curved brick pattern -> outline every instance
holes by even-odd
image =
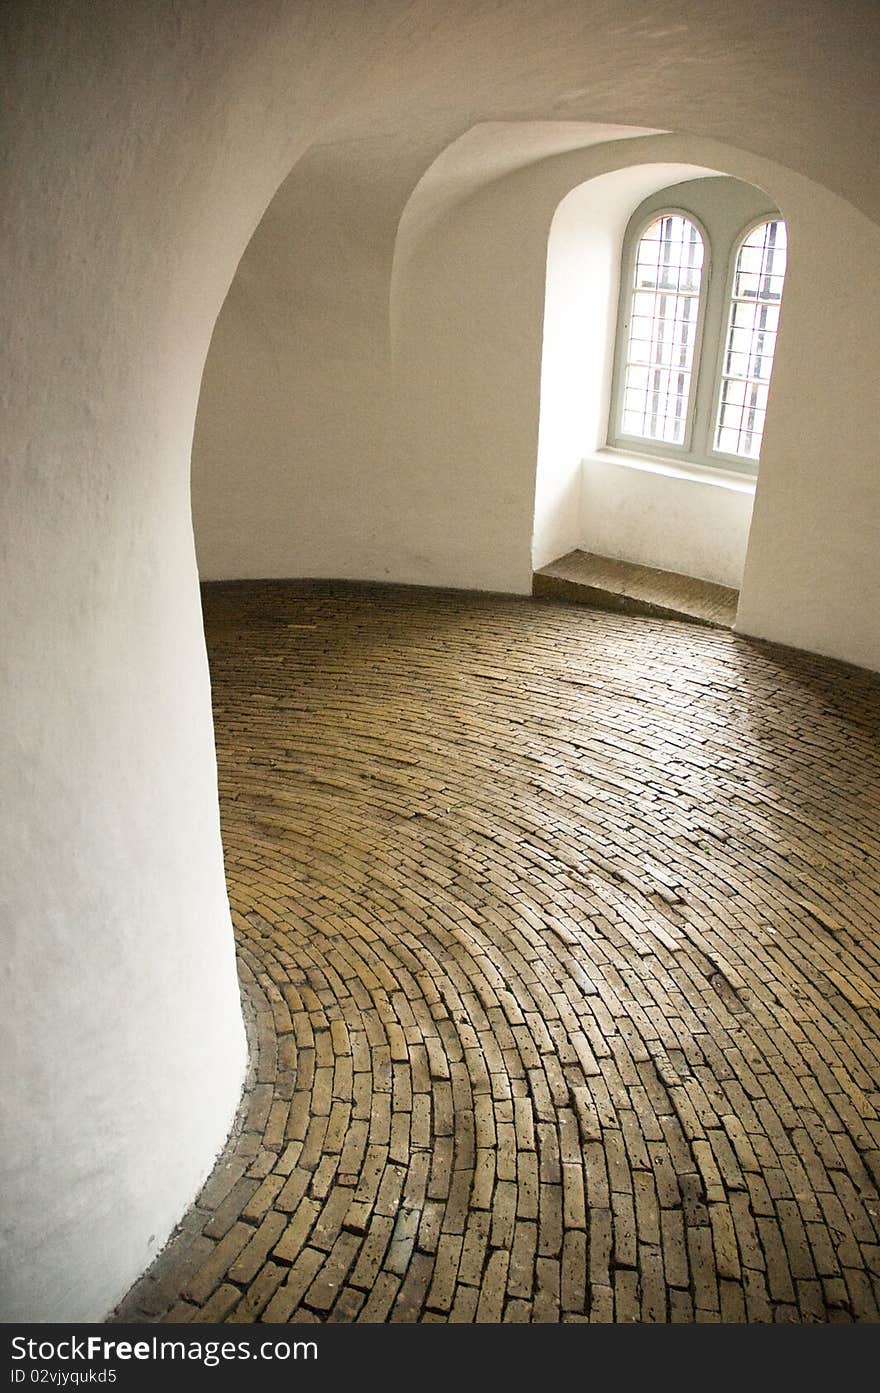
[[[880,1295],[880,940],[880,683],[869,675],[716,631],[538,602],[338,585],[260,583],[209,589],[205,607],[213,675],[226,866],[252,1032],[252,1070],[237,1133],[174,1241],[119,1309],[126,1319],[186,1321],[770,1321],[877,1320]]]

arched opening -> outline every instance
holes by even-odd
[[[740,588],[738,629],[839,655],[873,654],[876,640],[847,596],[872,574],[862,441],[873,428],[869,408],[874,317],[862,310],[871,295],[876,228],[851,206],[789,168],[716,141],[580,122],[486,122],[448,145],[384,217],[375,216],[359,160],[341,164],[335,147],[322,148],[298,164],[271,205],[243,258],[211,343],[194,443],[196,533],[204,576],[331,576],[528,593],[534,570],[578,545],[585,490],[582,461],[590,453],[596,500],[590,526],[653,525],[653,542],[668,540],[659,524],[676,494],[681,504],[674,529],[691,551],[685,560],[650,551],[655,565],[678,566]],[[747,471],[678,477],[674,460],[635,473],[605,451],[621,244],[633,210],[663,189],[699,180],[763,190],[757,212],[778,208],[794,232],[786,289],[785,332],[789,344],[774,367],[772,409],[762,444],[760,488]],[[558,239],[572,267],[585,266],[584,289],[562,278],[562,318],[555,317],[547,277],[548,239]],[[829,379],[825,341],[848,372]],[[353,235],[359,212],[369,213],[367,238]],[[628,505],[635,482],[651,506]],[[612,541],[600,534],[590,545],[613,554]],[[584,252],[583,219],[595,232]],[[802,542],[820,529],[822,548]],[[708,540],[697,546],[694,515]],[[814,333],[820,303],[824,340]],[[833,597],[834,623],[823,619]]]
[[[765,191],[717,170],[658,164],[601,175],[571,191],[555,211],[548,242],[533,560],[537,570],[564,554],[579,551],[694,578],[739,591],[744,573],[756,480],[757,450],[745,458],[716,448],[723,357],[729,336],[732,276],[743,233],[759,216],[781,216]],[[650,270],[638,276],[646,236],[661,235],[665,210],[670,228],[693,228],[692,245],[699,248],[699,273],[689,278],[686,297],[652,290]],[[729,389],[731,413],[738,382]]]
[[[389,529],[398,579],[527,593],[537,566],[578,544],[583,417],[596,422],[595,447],[604,441],[610,388],[610,338],[582,334],[582,358],[563,352],[577,385],[565,387],[566,368],[555,377],[559,398],[582,392],[580,433],[569,436],[571,417],[542,395],[542,360],[556,351],[547,322],[547,246],[555,211],[584,199],[586,213],[607,231],[591,243],[594,273],[584,279],[588,308],[610,332],[619,278],[619,250],[627,221],[642,199],[679,181],[728,178],[761,190],[794,231],[786,282],[785,333],[788,345],[775,362],[771,411],[762,443],[760,485],[750,476],[692,484],[688,495],[714,499],[721,521],[714,536],[739,539],[727,562],[742,576],[735,624],[739,631],[841,656],[877,652],[863,604],[853,605],[840,577],[869,603],[874,567],[868,512],[861,507],[870,476],[861,440],[875,434],[869,369],[876,328],[865,308],[874,301],[877,230],[862,214],[810,178],[736,147],[692,136],[614,133],[589,144],[592,127],[585,126],[581,148],[533,148],[529,162],[483,179],[456,177],[454,157],[463,160],[477,136],[507,144],[520,138],[510,122],[464,136],[437,160],[411,195],[398,234],[391,285],[392,373],[389,460],[401,505]],[[828,343],[845,370],[828,377]],[[613,238],[607,229],[605,203],[617,221]],[[400,534],[418,521],[418,543]],[[581,370],[593,354],[600,357],[596,372]],[[824,333],[815,334],[819,304]],[[389,477],[384,462],[375,478]]]

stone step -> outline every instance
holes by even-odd
[[[735,589],[674,573],[576,550],[545,566],[533,575],[533,596],[560,599],[589,606],[631,614],[676,619],[717,627],[732,628],[736,617],[739,592]]]

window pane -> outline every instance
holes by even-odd
[[[719,395],[715,443],[716,450],[754,460],[759,457],[776,341],[787,254],[786,228],[782,221],[771,221],[753,229],[741,245],[737,258]]]
[[[621,429],[624,434],[676,444],[684,442],[698,315],[704,251],[702,237],[692,222],[683,216],[667,214],[655,220],[642,235],[637,252],[626,355]]]

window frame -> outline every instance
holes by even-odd
[[[700,217],[684,207],[671,204],[645,214],[637,223],[630,222],[625,233],[620,264],[621,278],[614,355],[608,438],[607,445],[631,453],[650,453],[662,458],[679,459],[685,454],[690,455],[696,416],[696,402],[712,262],[712,248],[708,232]],[[639,248],[646,231],[657,222],[668,216],[684,218],[695,226],[702,239],[703,251],[693,356],[685,418],[684,439],[678,443],[625,434],[621,428],[625,398],[626,363],[636,287],[634,282]]]
[[[772,212],[749,220],[734,239],[730,253],[724,285],[724,297],[722,305],[722,318],[718,340],[715,368],[712,377],[712,410],[708,425],[707,443],[709,456],[726,464],[730,462],[742,470],[756,473],[760,463],[760,449],[757,458],[725,452],[716,448],[714,444],[717,434],[724,363],[729,335],[738,260],[744,244],[753,231],[772,222],[784,223],[786,234],[786,267],[779,304],[779,325],[777,329],[771,373],[768,382],[768,412],[774,370],[776,365],[776,352],[785,296],[785,282],[788,270],[788,250],[790,245],[788,224],[781,212]],[[763,429],[761,445],[763,448]]]
[[[647,459],[755,479],[761,460],[715,449],[724,359],[726,350],[737,261],[744,242],[756,228],[771,222],[784,223],[789,254],[791,242],[789,225],[782,212],[771,205],[743,222],[730,220],[720,236],[716,227],[714,245],[703,216],[691,207],[671,201],[644,213],[636,209],[624,232],[619,263],[620,276],[615,336],[612,352],[610,392],[606,448],[629,457]],[[684,438],[679,444],[626,434],[621,429],[625,396],[626,361],[635,288],[634,281],[639,244],[647,228],[665,216],[681,216],[694,224],[703,239],[704,250],[699,307]],[[783,285],[779,323],[781,331],[785,290]]]

